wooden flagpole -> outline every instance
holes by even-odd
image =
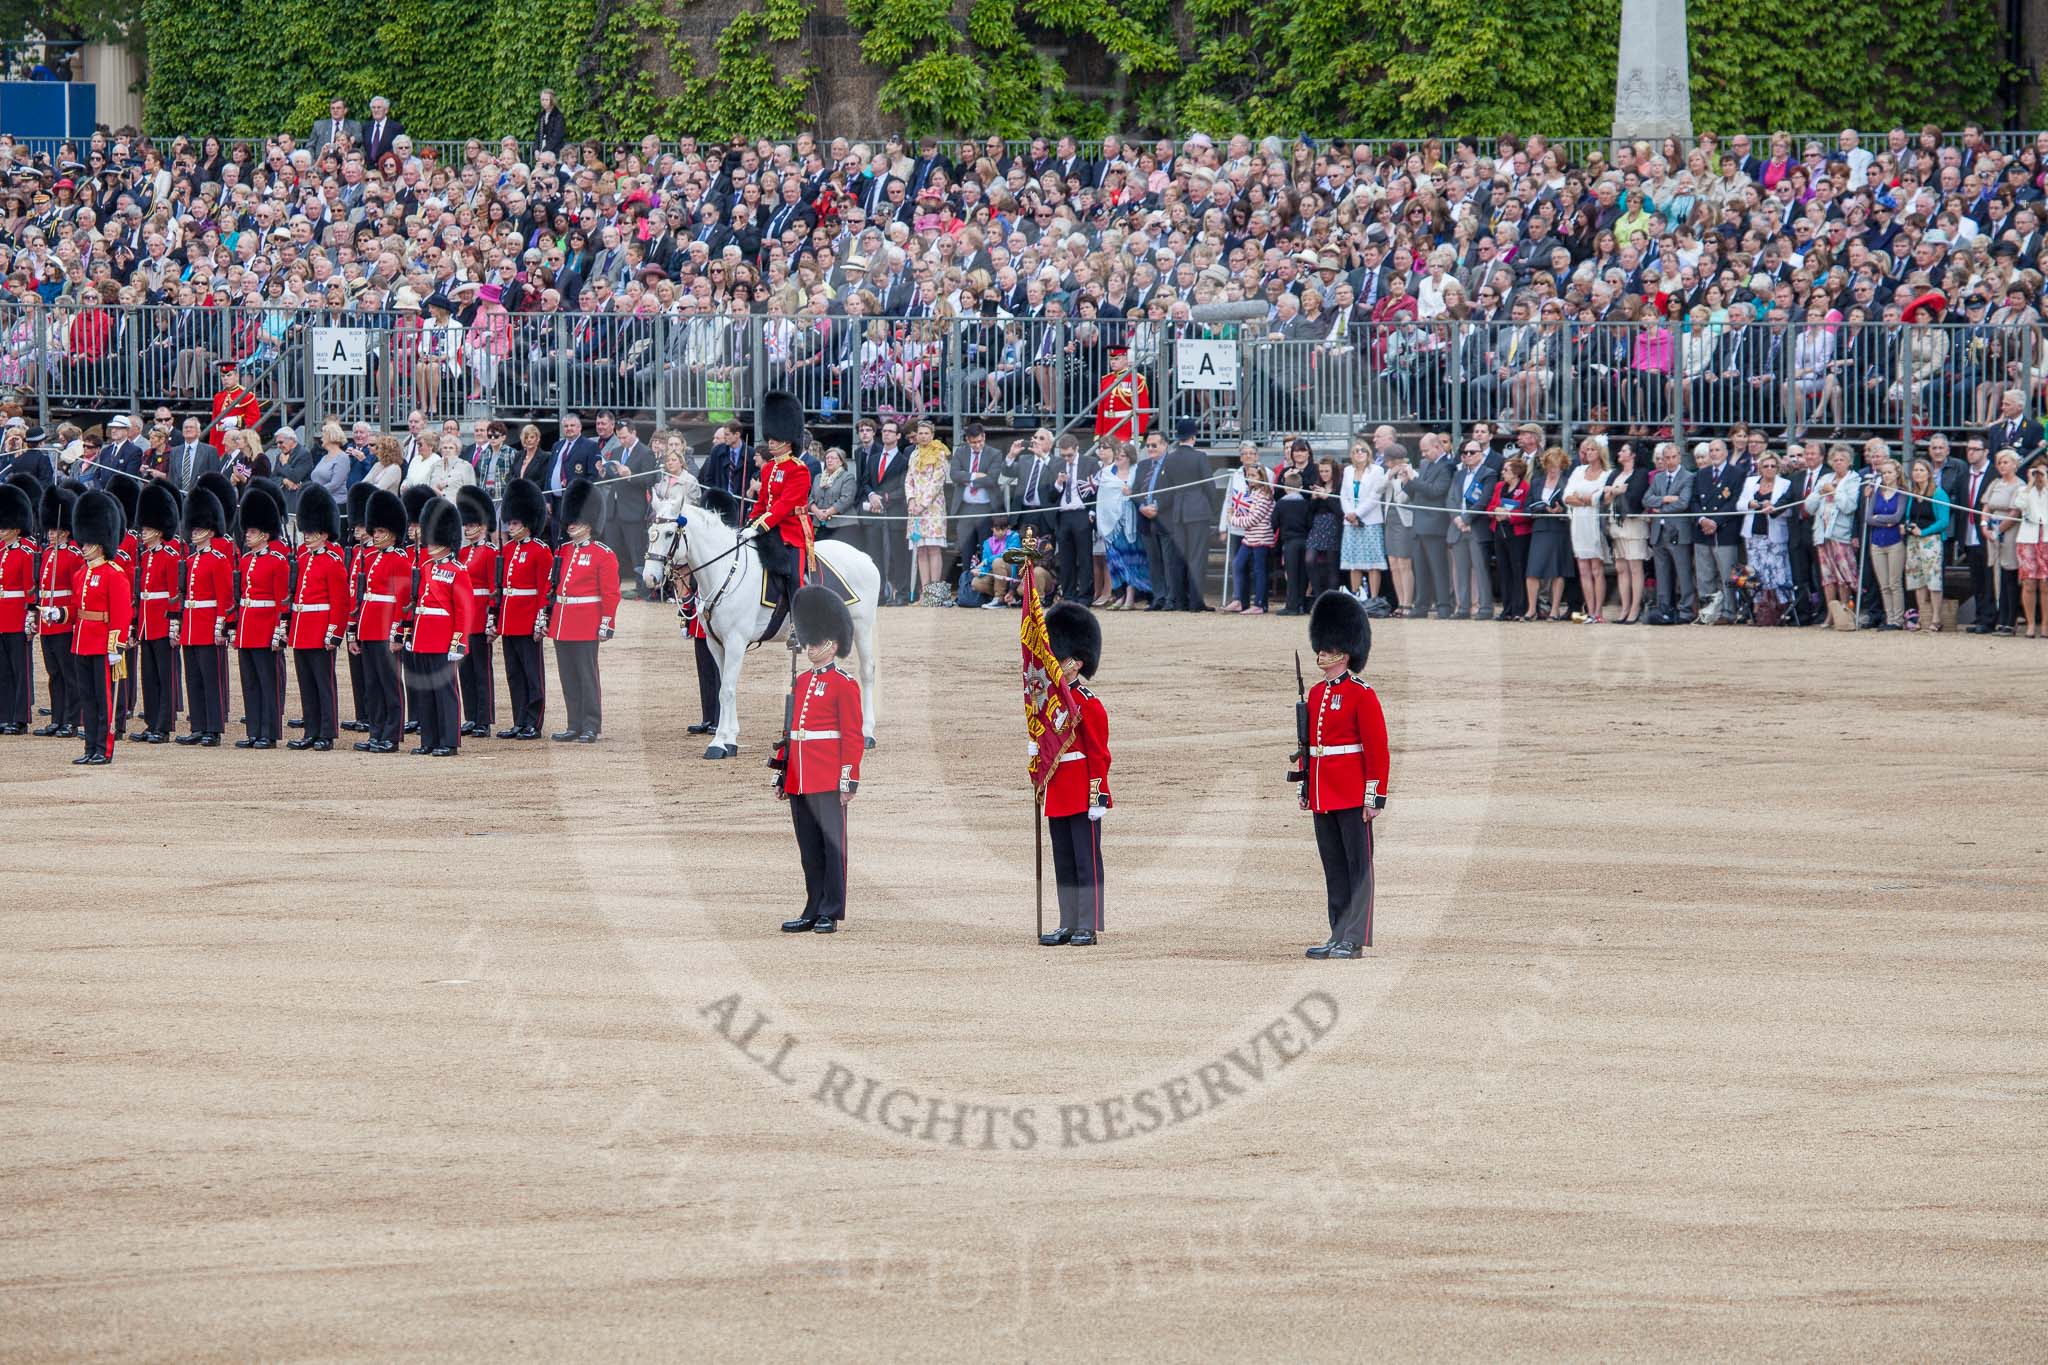
[[[1044,937],[1044,839],[1045,823],[1043,815],[1043,793],[1034,785],[1034,859],[1036,922],[1038,936]]]

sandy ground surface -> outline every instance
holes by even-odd
[[[1112,616],[1102,677],[1116,756],[1107,942],[1093,951],[1034,947],[1012,615],[886,612],[882,733],[854,811],[851,925],[834,940],[775,932],[799,900],[788,820],[759,765],[780,713],[783,658],[760,653],[746,679],[741,760],[700,762],[690,664],[665,609],[638,607],[605,655],[608,735],[600,748],[484,743],[458,761],[126,748],[111,770],[74,770],[69,743],[4,740],[0,792],[9,812],[0,954],[0,1351],[13,1358],[1143,1359],[1622,1356],[2040,1358],[2048,1331],[2042,1137],[2044,892],[2038,696],[2048,643],[1416,622],[1383,626],[1371,670],[1396,730],[1396,805],[1381,830],[1378,946],[1359,963],[1306,963],[1324,921],[1310,829],[1284,782],[1299,622]]]

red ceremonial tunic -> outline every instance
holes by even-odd
[[[1113,806],[1108,779],[1112,759],[1108,744],[1108,726],[1105,707],[1096,696],[1077,684],[1072,689],[1078,704],[1078,724],[1073,741],[1061,756],[1045,792],[1044,813],[1047,818],[1085,814],[1089,808],[1091,789],[1100,792],[1106,806]]]
[[[191,553],[186,560],[186,580],[181,607],[181,643],[186,646],[214,646],[220,625],[232,622],[234,611],[234,561],[219,538],[210,538],[203,549]]]
[[[138,638],[145,640],[159,640],[168,638],[172,624],[180,618],[185,548],[176,540],[161,540],[142,551],[140,575]]]
[[[858,781],[864,745],[861,690],[853,677],[832,663],[799,675],[794,698],[793,719],[784,778],[784,791],[792,796],[838,791],[842,780]]]
[[[34,547],[26,538],[19,538],[0,548],[0,634],[25,634],[29,612],[33,609],[36,591],[36,559]]]
[[[116,562],[104,561],[83,570],[77,582],[77,623],[72,642],[74,655],[89,657],[104,657],[121,652],[116,642],[123,639],[133,622],[133,589],[129,578]]]
[[[455,558],[467,575],[476,600],[478,610],[471,634],[483,634],[492,627],[499,613],[497,598],[498,551],[485,540],[466,543],[456,551]]]
[[[345,629],[350,604],[345,559],[331,544],[316,549],[309,546],[300,548],[297,590],[294,595],[287,644],[294,649],[325,649],[330,632],[338,640]]]
[[[1135,442],[1143,436],[1149,423],[1149,391],[1144,375],[1127,369],[1121,372],[1111,371],[1101,379],[1095,431],[1098,437]]]
[[[791,457],[772,461],[764,471],[750,521],[762,521],[764,529],[775,534],[796,552],[799,582],[808,578],[808,558],[811,536],[809,517],[811,478],[808,468],[800,459]]]
[[[564,543],[557,557],[557,586],[550,614],[549,635],[553,640],[575,642],[597,640],[600,628],[612,628],[620,600],[618,565],[612,550],[598,541]]]
[[[270,541],[262,549],[245,552],[241,560],[242,593],[235,618],[235,643],[238,648],[259,650],[271,648],[276,629],[290,607],[291,561],[278,542]]]
[[[383,549],[371,548],[363,551],[362,588],[355,615],[355,629],[359,641],[387,642],[392,640],[397,626],[403,619],[411,598],[412,570],[407,554],[398,548]]]
[[[498,595],[497,626],[501,636],[532,637],[538,615],[547,606],[554,565],[554,555],[550,548],[528,536],[507,542],[498,551],[502,566],[503,587]]]
[[[1348,672],[1333,681],[1323,680],[1310,689],[1308,697],[1310,740],[1305,798],[1309,809],[1319,813],[1357,808],[1365,804],[1367,783],[1377,781],[1380,796],[1390,795],[1388,740],[1382,708],[1373,689]]]
[[[452,555],[426,561],[421,572],[420,600],[413,613],[412,650],[418,655],[446,655],[454,643],[481,631],[484,612],[468,576],[457,559]]]
[[[43,622],[38,625],[39,633],[45,635],[69,635],[76,624],[76,585],[85,568],[84,555],[76,546],[68,543],[45,551],[38,597],[43,608],[56,607],[63,613],[56,623]]]
[[[223,417],[239,417],[243,429],[254,428],[260,419],[260,405],[255,395],[246,389],[237,386],[217,392],[212,401],[212,421],[205,441],[219,450],[227,450],[227,445],[221,424]]]

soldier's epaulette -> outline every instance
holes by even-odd
[[[1072,690],[1082,696],[1092,699],[1096,696],[1090,689],[1079,683],[1075,683]]]

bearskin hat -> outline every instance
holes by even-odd
[[[301,535],[322,534],[332,541],[339,538],[341,530],[339,512],[330,492],[324,487],[317,484],[309,484],[302,490],[297,515],[297,529]]]
[[[758,442],[779,441],[798,447],[802,445],[805,426],[804,410],[801,400],[789,392],[777,390],[763,394],[757,411],[756,436]]]
[[[122,511],[124,529],[138,525],[139,503],[143,485],[131,478],[117,477],[111,480],[106,490],[114,496]]]
[[[346,516],[351,533],[359,528],[367,532],[367,508],[371,496],[376,490],[375,486],[365,482],[359,482],[346,490]]]
[[[366,506],[366,528],[373,533],[380,530],[388,532],[396,544],[404,544],[408,526],[408,512],[399,496],[383,489],[374,489]]]
[[[193,488],[185,500],[182,537],[189,543],[195,531],[203,530],[217,536],[226,535],[227,521],[224,508],[211,491],[201,484]]]
[[[561,526],[565,529],[574,524],[591,524],[592,506],[595,500],[595,487],[590,480],[579,479],[570,483],[563,496],[560,515]]]
[[[109,558],[119,550],[125,533],[126,521],[119,500],[108,492],[92,491],[79,498],[73,512],[73,542],[80,545],[97,545]]]
[[[284,515],[281,505],[266,492],[253,486],[245,491],[239,507],[240,530],[245,533],[249,531],[260,531],[273,540],[282,539],[284,528]]]
[[[40,501],[39,520],[44,532],[59,531],[70,531],[72,523],[72,515],[77,499],[77,494],[68,489],[53,485],[43,491]]]
[[[1074,658],[1080,661],[1082,678],[1092,678],[1100,662],[1102,641],[1100,623],[1092,611],[1076,602],[1062,602],[1045,611],[1045,621],[1050,650],[1056,659]]]
[[[422,524],[423,508],[436,496],[432,489],[425,485],[414,485],[402,489],[400,495],[408,525]]]
[[[141,488],[134,523],[138,529],[155,531],[167,538],[176,534],[179,521],[179,509],[176,495],[167,484],[152,483]]]
[[[496,515],[490,500],[481,490],[473,486],[464,486],[457,489],[455,503],[462,526],[482,525],[487,533],[496,529]]]
[[[806,647],[832,640],[842,656],[852,653],[854,633],[851,613],[837,594],[821,586],[807,585],[796,592],[791,603],[792,628],[798,641]]]
[[[546,504],[541,487],[530,480],[514,479],[506,486],[501,514],[502,523],[520,522],[533,535],[540,535],[544,530],[547,518]]]
[[[1343,650],[1348,655],[1350,672],[1364,669],[1370,650],[1370,623],[1363,605],[1347,591],[1334,589],[1323,592],[1312,606],[1309,626],[1310,644],[1316,652]]]
[[[463,538],[461,517],[454,503],[444,498],[436,497],[429,500],[420,513],[421,543],[427,547],[453,550],[461,546]]]
[[[35,508],[24,491],[12,481],[0,483],[0,530],[13,530],[32,535],[35,531]]]

